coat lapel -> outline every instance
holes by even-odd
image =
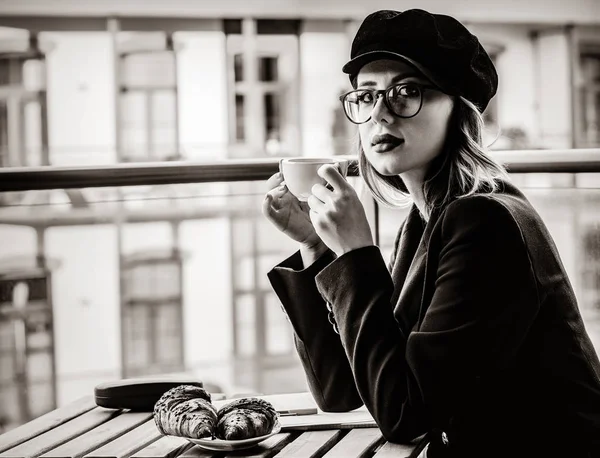
[[[418,313],[420,301],[420,291],[415,290],[419,281],[420,266],[422,266],[424,250],[421,243],[424,230],[424,225],[417,208],[414,204],[408,215],[401,234],[395,260],[392,271],[392,276],[395,286],[392,301],[394,305],[394,315],[402,328],[406,333],[410,330]]]
[[[423,243],[425,250],[423,257],[421,289],[420,304],[417,317],[412,329],[419,329],[425,314],[428,308],[435,289],[435,272],[437,269],[437,259],[432,262],[427,261],[429,252],[439,256],[439,250],[435,249],[431,250],[431,235],[439,220],[445,208],[435,208],[432,212],[424,231],[423,238]]]
[[[402,232],[392,273],[395,286],[395,292],[391,302],[395,304],[394,315],[407,336],[420,320],[425,308],[423,302],[427,285],[425,283],[427,263],[427,256],[430,236],[440,214],[439,210],[433,211],[428,222],[425,226],[415,205],[414,204],[407,218]]]

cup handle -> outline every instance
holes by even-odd
[[[279,171],[283,176],[283,166],[282,168],[283,160],[285,159],[281,158],[279,161]]]

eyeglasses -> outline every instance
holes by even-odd
[[[423,94],[425,90],[441,90],[433,86],[425,85],[414,83],[399,83],[391,86],[383,90],[365,89],[360,89],[351,91],[344,94],[340,97],[346,116],[352,122],[356,124],[361,124],[370,120],[374,108],[380,95],[383,95],[386,107],[395,115],[402,118],[410,118],[416,116],[422,108],[423,100]]]

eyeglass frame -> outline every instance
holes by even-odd
[[[423,96],[425,90],[436,90],[440,92],[444,92],[440,88],[433,85],[422,84],[415,82],[405,82],[403,83],[395,83],[382,90],[368,89],[354,89],[339,96],[339,99],[342,104],[344,113],[348,120],[354,124],[358,125],[363,124],[372,119],[372,111],[374,110],[381,95],[383,95],[383,100],[386,107],[393,115],[403,119],[409,119],[416,116],[421,111],[423,104]],[[415,114],[408,116],[402,116],[397,114],[391,107],[388,101],[388,93],[394,88],[401,86],[406,86],[408,85],[413,85],[418,87],[421,92],[420,95],[420,104]],[[359,122],[352,120],[348,114],[343,100],[350,94],[359,91],[368,91],[374,95],[375,99],[371,113],[365,121]]]

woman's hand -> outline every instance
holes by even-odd
[[[335,166],[327,164],[318,169],[318,174],[328,182],[332,189],[319,184],[313,186],[312,193],[307,202],[310,208],[309,216],[317,234],[324,243],[339,256],[349,251],[359,248],[374,245],[370,227],[362,204],[353,188],[338,171]]]
[[[276,227],[282,232],[308,249],[316,249],[322,246],[322,242],[316,232],[310,219],[308,204],[301,202],[293,195],[289,191],[283,182],[283,178],[280,171],[270,177],[267,183],[268,191],[265,196],[262,207],[263,215]]]

